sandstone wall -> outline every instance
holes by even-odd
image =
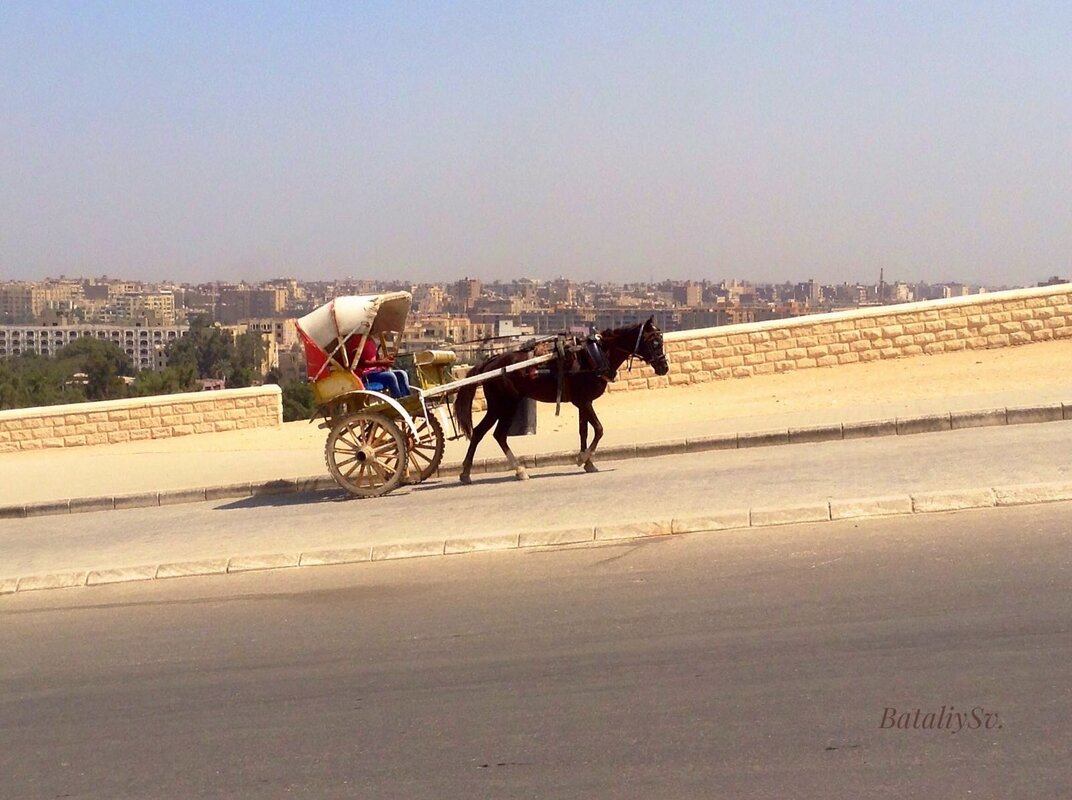
[[[614,391],[698,383],[813,368],[973,349],[997,348],[1072,337],[1072,283],[1042,288],[1024,289],[891,306],[885,306],[765,322],[668,333],[664,338],[672,371],[660,378],[647,365],[635,365],[631,374],[622,370],[610,389]]]
[[[280,386],[267,385],[260,387],[168,395],[141,398],[0,411],[0,452],[104,444],[269,426],[282,425],[282,402]]]

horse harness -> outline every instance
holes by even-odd
[[[575,336],[559,335],[555,337],[552,347],[557,357],[554,363],[556,382],[556,417],[560,414],[561,405],[565,381],[567,374],[589,373],[608,383],[617,380],[617,370],[611,366],[609,359],[609,349],[601,334],[595,333],[582,338]],[[629,368],[631,368],[633,358],[638,355],[643,333],[642,327],[633,348],[629,353]],[[575,364],[579,367],[571,373],[569,368]],[[544,348],[551,343],[541,343]]]

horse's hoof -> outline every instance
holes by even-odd
[[[584,466],[585,473],[596,473],[600,471],[595,465],[590,462],[586,462]]]
[[[461,474],[459,477],[460,482],[465,485],[468,485],[472,483],[471,477],[467,474]]]
[[[521,481],[525,481],[529,480],[529,475],[524,470],[519,470],[516,474],[517,480]]]
[[[585,451],[581,451],[576,458],[576,464],[581,467],[588,460],[588,456],[587,456]]]

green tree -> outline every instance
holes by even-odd
[[[156,371],[145,370],[139,373],[134,383],[131,387],[131,393],[136,396],[149,396],[194,391],[198,390],[198,376],[195,368],[187,364],[178,364]]]
[[[81,362],[64,363],[29,352],[0,363],[0,409],[10,409],[80,402],[86,399],[85,388],[80,381],[72,379],[76,372],[83,371]]]
[[[213,325],[207,316],[201,315],[192,320],[187,334],[169,343],[167,354],[169,365],[175,366],[184,365],[193,367],[200,378],[226,378],[231,370],[235,357],[234,343],[229,333]]]
[[[261,379],[261,370],[265,360],[267,349],[263,336],[254,332],[246,332],[236,338],[234,344],[234,355],[232,361],[232,367],[228,380],[228,385],[236,387],[250,386]]]
[[[191,321],[190,329],[187,335],[171,342],[168,351],[168,361],[170,366],[182,366],[194,369],[200,378],[226,378],[228,386],[235,387],[249,386],[260,380],[267,347],[260,333],[246,332],[234,339],[229,332],[213,325],[207,316],[201,315]]]
[[[84,337],[74,341],[62,348],[56,353],[55,362],[63,372],[70,376],[80,373],[86,374],[85,395],[88,400],[106,400],[126,396],[126,384],[120,378],[131,374],[132,366],[129,357],[114,343],[88,337]]]
[[[308,382],[293,380],[285,383],[282,387],[283,421],[307,420],[311,418],[315,407],[312,388]]]

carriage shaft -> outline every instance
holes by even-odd
[[[502,368],[457,380],[423,392],[424,399],[455,393],[465,386],[483,383],[506,374],[522,370],[536,365],[550,362],[557,358],[556,353],[548,353]]]

